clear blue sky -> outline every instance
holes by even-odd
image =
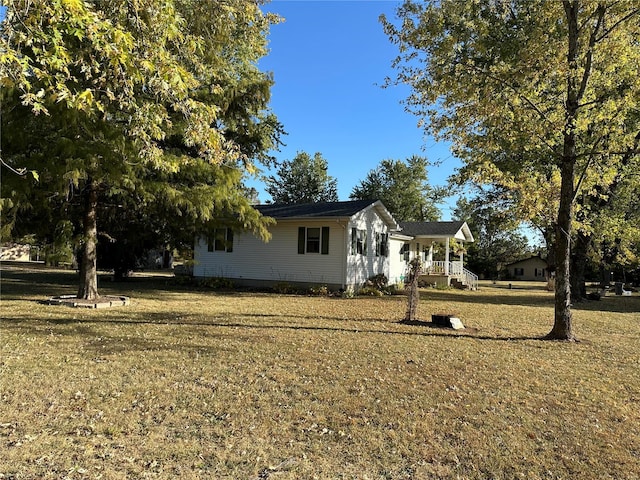
[[[262,8],[285,17],[284,23],[272,26],[269,41],[270,54],[260,61],[261,70],[273,72],[275,84],[272,90],[271,107],[288,133],[283,139],[286,145],[275,155],[280,161],[293,159],[298,151],[304,151],[312,155],[319,151],[329,163],[329,174],[337,179],[339,200],[347,200],[353,187],[358,184],[384,159],[405,159],[415,154],[425,156],[439,166],[430,167],[429,176],[431,185],[443,185],[461,162],[451,155],[447,145],[437,143],[417,127],[418,118],[405,111],[401,102],[410,93],[406,86],[381,87],[387,76],[395,76],[391,64],[398,51],[383,32],[378,18],[383,12],[391,19],[399,2],[386,0],[328,0],[320,1],[298,0],[274,0]],[[270,199],[260,182],[250,182],[251,186],[258,188],[262,203]],[[450,204],[442,207],[442,220],[450,219]]]

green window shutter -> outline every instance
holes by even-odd
[[[329,252],[329,231],[330,231],[329,227],[322,227],[322,231],[321,240],[322,244],[321,247],[321,254],[323,254],[327,255]]]
[[[231,228],[227,228],[226,235],[226,252],[233,252],[233,231]]]
[[[356,228],[352,228],[351,235],[351,254],[354,255],[357,253],[357,230]]]
[[[304,254],[305,252],[306,231],[306,227],[299,227],[298,232],[298,254]]]

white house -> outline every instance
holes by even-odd
[[[194,254],[194,277],[221,277],[231,279],[240,284],[267,285],[282,282],[310,285],[326,285],[331,288],[357,288],[369,278],[377,274],[389,275],[389,233],[399,228],[398,224],[380,201],[359,200],[342,202],[290,205],[269,204],[255,206],[263,215],[274,218],[277,223],[269,228],[271,240],[265,243],[250,233],[235,233],[222,228],[213,239],[200,238],[196,243]]]
[[[238,233],[225,228],[216,229],[212,238],[199,238],[195,243],[193,275],[197,277],[220,277],[230,279],[239,284],[263,286],[284,282],[305,285],[326,285],[330,288],[357,289],[374,275],[383,274],[393,283],[401,282],[406,274],[408,261],[412,258],[410,247],[419,236],[406,234],[381,201],[355,200],[353,201],[291,205],[269,204],[256,206],[263,216],[275,218],[276,224],[269,227],[272,239],[265,243],[249,232]],[[462,235],[467,242],[472,238],[466,226],[467,236]],[[453,266],[450,273],[455,274]]]

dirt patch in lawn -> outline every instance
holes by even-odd
[[[130,303],[129,297],[123,296],[101,296],[95,299],[90,300],[84,299],[79,299],[74,295],[63,295],[61,296],[55,296],[50,298],[46,303],[52,305],[63,305],[78,308],[107,308],[121,306],[128,306]]]

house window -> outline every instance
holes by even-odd
[[[301,254],[310,253],[323,254],[325,255],[329,253],[329,234],[330,230],[329,227],[299,227],[298,234],[298,253]]]
[[[375,252],[376,256],[388,256],[388,233],[378,233],[378,231],[375,235]]]
[[[524,274],[524,268],[519,268],[515,267],[514,270],[514,276],[523,276]]]
[[[362,230],[354,228],[352,228],[351,245],[351,254],[354,255],[358,254],[362,255],[366,255],[366,240],[367,234],[366,230]]]
[[[410,258],[410,245],[406,243],[404,244],[403,244],[400,250],[400,254],[401,260],[403,260],[406,262],[408,262]]]
[[[233,230],[229,228],[218,228],[214,230],[212,236],[208,238],[208,251],[211,252],[218,251],[233,252]]]

